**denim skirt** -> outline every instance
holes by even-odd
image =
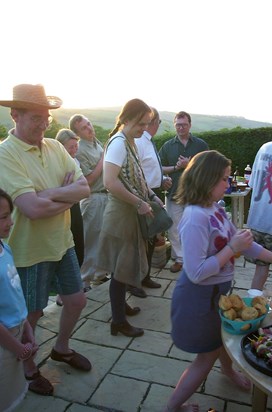
[[[171,333],[174,344],[182,350],[192,353],[203,353],[210,352],[217,349],[222,346],[221,331],[221,320],[218,312],[219,308],[218,304],[220,295],[225,294],[230,290],[231,282],[227,282],[214,285],[201,285],[192,283],[187,276],[183,269],[178,280],[172,296],[171,313],[171,318],[172,328]]]

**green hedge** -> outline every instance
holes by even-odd
[[[244,169],[248,163],[252,166],[256,154],[260,147],[265,143],[272,140],[272,128],[269,127],[265,128],[243,129],[238,127],[233,129],[224,129],[220,131],[214,131],[198,133],[192,133],[195,135],[205,140],[209,146],[210,149],[214,149],[219,151],[232,160],[232,170],[234,171],[237,165],[241,175],[244,175]],[[168,140],[174,137],[173,132],[167,132],[156,136],[155,140],[158,149]],[[94,125],[97,138],[103,143],[107,142],[109,130],[103,129],[102,127]],[[46,131],[46,137],[50,137],[54,138],[58,130],[64,126],[53,120],[52,126]],[[0,125],[0,139],[6,137],[7,131],[3,125]]]
[[[245,129],[237,128],[229,130],[215,131],[199,133],[194,133],[194,135],[201,138],[206,141],[210,149],[217,150],[219,151],[232,160],[232,170],[234,171],[237,165],[241,176],[243,176],[245,167],[249,164],[252,166],[257,152],[262,145],[267,142],[272,141],[272,128],[268,127],[267,128],[249,129]],[[173,133],[168,132],[156,137],[156,144],[158,149],[168,140],[173,137]]]

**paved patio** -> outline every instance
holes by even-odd
[[[140,314],[130,319],[131,324],[145,329],[144,336],[133,339],[122,335],[110,336],[110,320],[111,316],[107,283],[94,287],[87,295],[88,301],[71,339],[71,347],[79,351],[91,360],[93,368],[89,374],[74,370],[65,364],[53,361],[48,357],[56,337],[61,309],[53,302],[47,307],[37,329],[37,338],[40,348],[37,358],[41,371],[54,385],[54,397],[42,397],[29,392],[16,412],[28,412],[32,411],[53,412],[162,412],[164,406],[183,370],[187,367],[193,356],[174,347],[170,335],[170,302],[177,275],[170,272],[168,263],[163,269],[154,269],[152,274],[162,285],[162,289],[145,289],[149,297],[142,299],[128,295],[128,303],[142,307]],[[193,400],[199,403],[201,412],[206,412],[211,406],[219,412],[251,412],[251,395],[240,390],[221,374],[217,364],[210,373],[207,380],[193,396]],[[242,297],[249,288],[254,271],[254,265],[247,263],[244,268],[243,259],[239,257],[236,261],[235,289]],[[269,398],[267,410],[272,411],[272,399]],[[269,283],[272,289],[272,279],[270,275]]]

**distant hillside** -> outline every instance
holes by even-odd
[[[272,123],[254,121],[242,117],[230,116],[203,115],[199,114],[191,114],[192,118],[192,126],[191,130],[194,132],[214,131],[224,129],[231,129],[237,127],[248,129],[266,127],[272,127]],[[65,127],[68,127],[68,123],[69,119],[73,114],[78,113],[84,114],[86,116],[92,121],[92,123],[105,129],[112,129],[115,123],[115,120],[120,110],[120,107],[109,107],[111,108],[103,107],[105,108],[81,109],[66,109],[62,108],[57,110],[53,110],[52,113],[57,121],[59,123]],[[160,134],[166,131],[174,131],[173,122],[175,113],[161,110],[160,115],[162,122],[158,133]],[[8,128],[12,127],[12,122],[9,114],[10,110],[8,108],[0,107],[0,124],[1,124]]]

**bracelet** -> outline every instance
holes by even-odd
[[[173,172],[177,171],[176,170],[176,166],[174,166],[174,168]]]
[[[141,198],[137,203],[136,205],[136,209],[139,210],[143,202],[143,201]]]
[[[235,250],[231,244],[229,243],[226,245],[230,248],[234,255],[238,252],[236,251]]]
[[[157,196],[154,192],[149,198],[151,199],[149,200],[152,200]]]

